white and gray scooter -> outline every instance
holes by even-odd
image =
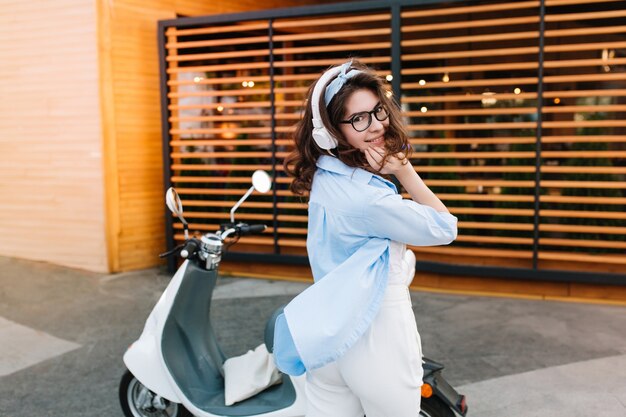
[[[223,364],[227,359],[219,346],[212,327],[210,315],[212,294],[218,277],[218,269],[224,244],[227,239],[263,232],[267,226],[234,223],[234,212],[254,190],[264,193],[270,190],[271,180],[264,171],[256,171],[252,177],[253,185],[231,210],[231,223],[224,224],[217,233],[208,233],[200,238],[189,238],[187,224],[183,216],[182,203],[175,190],[171,187],[166,194],[167,207],[182,221],[185,233],[185,243],[160,256],[178,255],[186,259],[175,274],[146,321],[142,334],[127,350],[123,358],[127,370],[120,381],[119,396],[122,409],[126,417],[232,417],[239,416],[262,417],[298,417],[306,414],[305,376],[281,375],[281,383],[272,386],[250,398],[230,406],[225,405]],[[466,415],[465,396],[458,394],[441,375],[442,365],[424,358],[424,382],[430,389],[415,395],[422,395],[421,417],[454,417],[455,413]],[[274,312],[267,322],[264,341],[268,351],[272,352],[275,319],[282,311],[282,307]]]

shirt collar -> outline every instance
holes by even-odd
[[[381,177],[361,168],[356,168],[348,166],[337,158],[327,155],[321,155],[316,162],[316,166],[319,168],[342,175],[348,176],[357,181],[368,185],[372,177],[376,178],[384,182],[388,186],[397,192],[395,184]]]

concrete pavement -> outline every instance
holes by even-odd
[[[413,292],[412,297],[425,355],[445,364],[444,376],[468,397],[470,416],[482,417],[589,416],[623,417],[626,411],[626,307],[615,306]],[[146,317],[170,279],[163,270],[155,269],[116,275],[95,274],[40,263],[0,258],[0,417],[57,416],[121,416],[117,395],[117,385],[124,368],[121,358],[127,346],[139,335]],[[222,278],[216,288],[212,314],[217,335],[226,355],[239,355],[260,344],[265,320],[274,308],[287,302],[307,284],[248,279]]]

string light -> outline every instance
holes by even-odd
[[[448,83],[450,80],[449,75],[447,72],[443,75],[442,80],[444,83]]]
[[[195,78],[194,76],[194,81],[195,83],[199,83],[202,79],[203,81],[203,77],[197,76]]]
[[[495,97],[496,92],[492,92],[486,91],[482,93],[483,97],[481,100],[481,103],[486,106],[490,106],[496,104],[497,100]]]
[[[391,82],[393,79],[393,75],[390,74],[386,76],[386,80],[389,82]]]
[[[222,138],[227,139],[234,139],[237,135],[232,131],[238,126],[234,123],[225,123],[222,127],[224,128],[224,132],[221,134]]]
[[[420,79],[422,80],[419,80],[419,85],[420,85],[422,86],[426,84],[426,81],[424,79]]]
[[[558,97],[554,99],[554,104],[559,104],[561,102],[560,97],[559,99]]]
[[[224,109],[224,107],[222,106],[218,106],[217,109],[218,112],[222,112]]]
[[[514,94],[516,94],[516,95],[521,93],[521,89],[519,88],[515,88],[514,90]]]
[[[615,50],[610,50],[606,48],[602,50],[602,55],[601,55],[603,63],[603,68],[604,72],[611,72],[611,67],[607,63],[615,58]]]
[[[420,110],[422,113],[426,113],[428,110],[428,108],[424,106],[423,107],[422,106]]]
[[[253,88],[255,84],[254,81],[249,81],[248,83],[248,87],[252,88],[252,86]]]
[[[248,87],[248,83],[247,81],[243,81],[242,84],[243,87]]]

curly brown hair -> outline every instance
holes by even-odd
[[[389,125],[386,130],[384,143],[385,153],[381,170],[390,156],[402,152],[408,159],[413,148],[409,145],[408,133],[403,123],[399,106],[396,101],[390,98],[385,83],[374,71],[354,58],[350,67],[362,71],[348,79],[344,85],[333,98],[327,108],[324,102],[324,94],[320,94],[320,102],[319,106],[322,119],[327,129],[338,141],[338,147],[330,151],[320,148],[315,142],[312,136],[313,127],[312,120],[311,97],[316,83],[312,84],[308,90],[303,117],[297,124],[294,136],[295,150],[284,160],[284,168],[287,174],[295,178],[289,187],[294,194],[301,195],[311,190],[313,177],[316,169],[316,162],[320,155],[330,152],[348,166],[362,168],[376,174],[380,174],[370,166],[362,152],[350,145],[338,127],[340,122],[344,119],[345,105],[349,97],[357,90],[367,89],[377,96],[380,102],[387,110],[389,114]]]

